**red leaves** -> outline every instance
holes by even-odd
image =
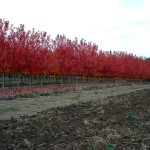
[[[40,86],[32,86],[32,88],[30,88],[26,86],[22,87],[17,87],[7,88],[6,87],[4,92],[2,95],[2,91],[0,88],[0,97],[4,97],[6,98],[20,96],[26,94],[34,93],[38,95],[42,93],[49,93],[54,91],[58,91],[59,93],[59,91],[68,90],[78,90],[89,87],[94,86],[105,87],[109,85],[107,84],[108,85],[101,83],[95,83],[85,84],[81,84],[77,83],[79,84],[72,84],[56,85],[46,86],[46,85],[41,88]],[[110,83],[109,86],[113,86],[113,83]],[[115,84],[119,86],[120,86],[119,82],[118,84]]]
[[[86,42],[83,38],[79,43],[77,37],[73,42],[64,35],[58,35],[53,41],[50,37],[46,32],[35,31],[35,28],[31,31],[25,31],[25,26],[21,25],[17,28],[9,27],[9,22],[0,19],[0,72],[7,74],[20,74],[39,75],[48,74],[46,75],[73,76],[107,76],[115,78],[123,78],[142,79],[146,79],[150,78],[150,62],[132,55],[125,52],[99,51],[97,45],[90,42]]]

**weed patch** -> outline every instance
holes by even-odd
[[[40,115],[39,118],[39,119],[43,120],[47,120],[46,121],[51,119],[51,117],[53,114],[53,112],[51,111],[49,111],[45,113]]]
[[[97,86],[92,86],[90,87],[85,88],[82,90],[97,90],[102,88]]]
[[[139,125],[141,124],[141,121],[135,118],[132,113],[127,113],[129,112],[125,113],[125,116],[127,120],[133,124],[138,126]]]
[[[42,96],[51,96],[53,94],[51,93],[42,93],[38,95]]]
[[[21,95],[21,97],[26,98],[34,98],[39,96],[33,93],[30,94],[27,94]]]
[[[78,100],[82,97],[79,95],[72,97],[69,99],[74,100]]]
[[[28,125],[29,121],[29,119],[27,118],[20,118],[18,122],[20,125],[24,126]]]
[[[0,100],[12,100],[16,98],[14,96],[10,96],[8,97],[0,97]]]
[[[2,109],[0,111],[0,115],[4,114],[5,113],[12,112],[16,112],[20,110],[18,107],[14,107],[10,108]]]

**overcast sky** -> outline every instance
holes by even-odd
[[[65,34],[68,38],[73,39],[76,37],[79,39],[83,38],[87,41],[91,41],[99,46],[99,49],[105,50],[122,51],[126,51],[130,53],[136,54],[138,56],[143,56],[150,57],[150,0],[0,0],[0,18],[10,21],[14,26],[18,26],[21,24],[25,24],[26,30],[29,29],[35,28],[36,30],[45,31],[53,38],[58,34]]]

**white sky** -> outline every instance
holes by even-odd
[[[99,46],[99,49],[106,50],[121,51],[119,50],[130,52],[139,56],[143,56],[150,57],[150,0],[0,0],[0,18],[10,21],[14,26],[18,26],[21,24],[25,24],[26,29],[30,29],[35,28],[36,30],[45,31],[53,38],[58,34],[65,34],[68,38],[73,39],[76,37],[79,39],[83,38],[87,41],[91,41]]]

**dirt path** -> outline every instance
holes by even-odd
[[[68,91],[60,93],[52,93],[48,96],[41,96],[33,98],[20,98],[13,100],[0,100],[0,120],[5,119],[9,119],[12,117],[10,116],[17,117],[26,115],[30,116],[34,115],[38,112],[41,112],[49,108],[61,106],[66,106],[74,103],[91,101],[98,100],[100,100],[100,103],[103,104],[107,104],[108,102],[105,98],[107,97],[121,95],[121,94],[130,93],[139,90],[146,89],[150,89],[150,85],[140,85],[132,84],[134,85],[111,87],[98,87],[100,88],[95,87],[91,88]]]

